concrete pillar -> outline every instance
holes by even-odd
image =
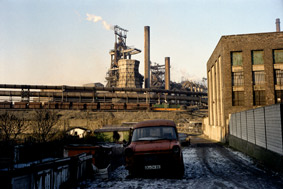
[[[223,105],[223,90],[222,90],[224,86],[223,85],[224,80],[223,82],[222,71],[222,62],[221,55],[218,59],[219,65],[219,85],[220,95],[219,93],[220,97],[219,95],[220,111],[220,118],[221,116],[220,124],[221,126],[225,126],[224,108]]]
[[[219,110],[220,116],[220,124],[219,124],[221,127],[221,131],[220,135],[221,137],[221,141],[225,142],[226,129],[227,131],[226,127],[226,123],[225,120],[223,102],[224,102],[223,97],[223,90],[222,90],[224,86],[223,84],[224,80],[223,82],[222,69],[222,59],[220,55],[218,59],[219,65],[219,85],[220,91],[219,95],[220,95],[219,97],[220,111]],[[228,125],[227,126],[228,128]]]
[[[213,124],[213,111],[212,106],[213,108],[212,91],[212,73],[211,69],[208,73],[208,99],[209,105],[208,103],[209,111],[209,125],[212,126]]]
[[[145,26],[144,29],[144,76],[145,88],[150,88],[150,28],[149,26]]]
[[[216,77],[215,66],[213,66],[212,69],[212,91],[213,109],[212,108],[213,112],[213,120],[212,122],[214,126],[218,123],[216,123],[217,118],[217,114],[216,110],[217,112],[216,107],[217,107],[216,104],[217,104],[216,97]]]
[[[216,76],[216,110],[217,116],[216,125],[219,126],[221,125],[220,118],[220,93],[219,78],[219,64],[218,59],[216,63],[215,62]]]
[[[246,57],[244,58],[243,59],[243,64],[244,82],[244,107],[248,109],[252,109],[253,107],[253,89],[254,91],[253,82],[253,78],[252,73],[253,73],[251,63],[252,58],[251,53],[249,50],[243,50],[242,55],[242,57]]]
[[[278,17],[276,20],[276,32],[280,32],[280,19]]]
[[[165,90],[170,90],[170,57],[165,57]]]
[[[273,50],[269,47],[263,49],[264,53],[264,64],[265,80],[266,105],[270,105],[275,104],[275,92],[274,88],[275,84],[274,78],[275,79],[274,71],[273,54]]]

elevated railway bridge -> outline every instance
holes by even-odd
[[[201,92],[195,92],[179,90],[169,90],[145,88],[128,88],[106,87],[93,87],[57,85],[24,85],[0,84],[0,109],[8,109],[12,108],[17,109],[38,109],[43,108],[56,109],[103,110],[139,110],[154,109],[163,110],[161,109],[175,110],[185,106],[197,105],[206,106],[207,104],[207,93]]]

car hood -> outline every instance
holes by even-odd
[[[151,141],[135,142],[132,147],[135,152],[143,152],[162,151],[166,151],[171,150],[174,142],[174,144],[177,143],[172,141],[166,140],[161,140],[157,141]]]

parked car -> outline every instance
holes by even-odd
[[[126,169],[128,169],[130,175],[135,176],[140,174],[155,173],[159,175],[165,173],[170,173],[178,177],[182,177],[184,174],[184,168],[183,157],[176,126],[174,122],[169,120],[150,120],[137,123],[133,129],[130,144],[126,147],[125,151],[126,163]]]
[[[184,133],[178,133],[179,137],[179,141],[182,146],[189,146],[190,144],[190,136],[188,134]]]

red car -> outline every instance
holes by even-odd
[[[130,144],[126,147],[125,151],[126,161],[126,169],[128,169],[130,175],[135,176],[140,174],[151,173],[155,173],[159,175],[165,173],[172,173],[174,176],[181,177],[184,175],[184,166],[182,153],[180,144],[178,139],[178,135],[176,126],[174,122],[169,120],[150,120],[137,123],[133,130]]]

